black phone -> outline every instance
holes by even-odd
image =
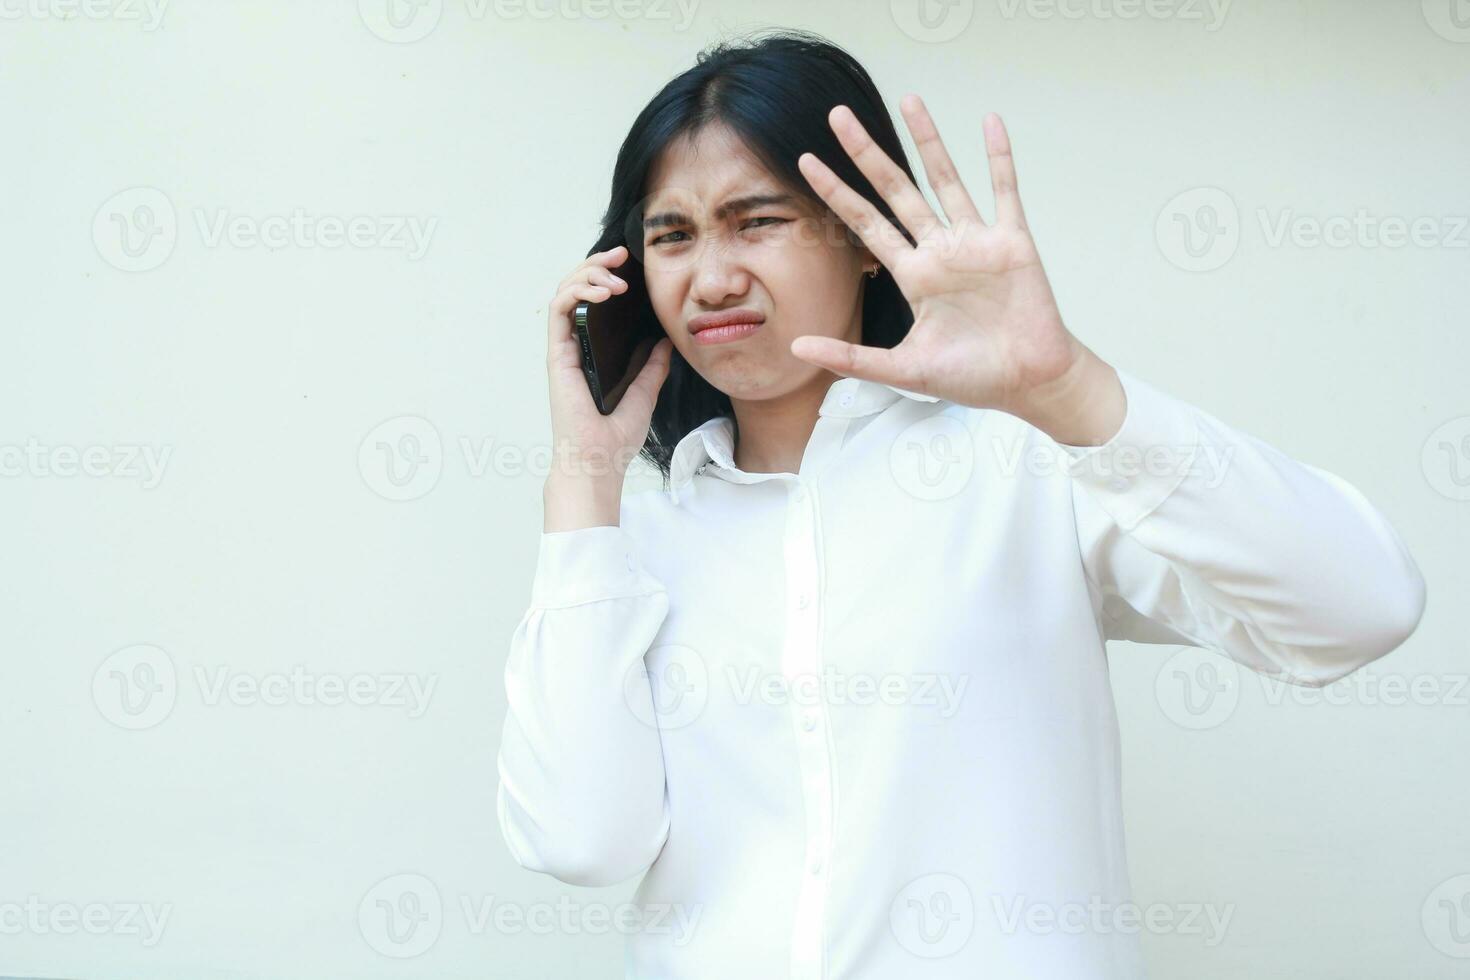
[[[580,301],[574,309],[573,320],[580,344],[582,367],[595,403],[603,416],[612,413],[627,388],[638,375],[655,345],[665,334],[648,302],[642,265],[631,253],[621,265],[608,270],[628,283],[628,289],[599,301]]]

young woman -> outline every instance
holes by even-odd
[[[1105,363],[1066,328],[1024,219],[1006,128],[993,113],[982,121],[996,205],[987,222],[966,190],[921,99],[906,95],[900,106],[944,215],[925,203],[878,90],[850,55],[812,35],[786,31],[714,47],[638,115],[616,162],[602,242],[561,284],[549,308],[548,371],[558,466],[545,484],[545,517],[530,606],[514,633],[505,675],[509,707],[499,759],[498,819],[516,861],[571,884],[603,886],[643,874],[626,952],[630,978],[1135,978],[1143,975],[1124,849],[1117,728],[1107,671],[1106,639],[1198,645],[1294,684],[1323,686],[1397,647],[1418,625],[1426,592],[1417,568],[1392,527],[1354,488]],[[652,310],[667,334],[611,416],[599,415],[582,374],[570,310],[625,290],[627,269],[644,277]],[[622,497],[624,473],[638,451],[661,471],[667,486]]]

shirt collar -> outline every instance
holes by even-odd
[[[727,476],[736,482],[751,482],[748,475],[738,470],[733,459],[735,428],[734,420],[728,415],[714,417],[687,433],[676,446],[671,456],[669,493],[673,502],[678,503],[678,489],[692,479],[696,472],[710,462],[730,471]],[[922,402],[937,402],[938,397],[849,376],[832,382],[819,410],[820,417],[856,418],[880,412],[903,397]]]

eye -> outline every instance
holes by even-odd
[[[756,226],[758,222],[764,222],[785,223],[790,219],[772,216],[763,216],[751,219],[746,223],[745,227]]]
[[[653,238],[649,244],[654,245],[661,244],[672,235],[681,234],[686,234],[681,231],[675,231]]]

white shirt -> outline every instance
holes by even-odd
[[[1291,683],[1321,687],[1397,647],[1418,625],[1425,583],[1398,535],[1356,489],[1121,371],[1128,406],[1122,428],[1103,447],[1062,447],[1020,419],[848,377],[832,383],[797,474],[745,473],[733,464],[733,421],[717,417],[685,436],[674,452],[671,486],[624,496],[621,524],[542,534],[530,605],[514,633],[505,675],[509,707],[499,757],[498,821],[515,860],[573,885],[609,885],[644,873],[634,899],[644,918],[625,920],[627,978],[891,980],[896,977],[1097,980],[1145,976],[1136,933],[1075,912],[1131,902],[1121,802],[1118,729],[1108,676],[1105,639],[1203,646]],[[1026,927],[1035,908],[1058,919],[1054,929]]]

